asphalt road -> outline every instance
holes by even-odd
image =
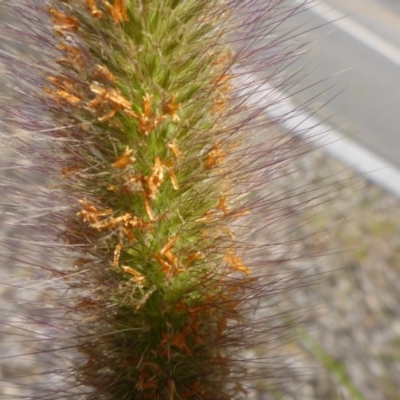
[[[292,29],[298,33],[297,41],[310,40],[307,53],[297,61],[288,65],[286,74],[297,74],[290,79],[296,85],[285,88],[296,104],[306,104],[321,120],[327,120],[329,124],[355,140],[400,169],[400,0],[321,0],[320,2],[312,1],[295,16],[286,21],[282,29]]]

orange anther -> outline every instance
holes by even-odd
[[[114,256],[112,264],[113,267],[118,267],[122,246],[120,243],[118,243],[114,251]]]
[[[163,110],[164,114],[167,114],[171,116],[174,122],[178,122],[180,119],[176,112],[177,111],[181,109],[181,103],[175,105],[176,95],[172,95],[167,101],[164,105]]]
[[[51,16],[52,21],[55,25],[55,29],[58,30],[64,31],[65,30],[71,30],[75,32],[78,30],[79,24],[78,19],[74,18],[62,13],[55,8],[53,7],[49,9]]]
[[[249,269],[243,262],[241,258],[235,254],[233,250],[230,250],[224,257],[225,261],[229,264],[231,268],[235,271],[241,272],[247,275],[249,275],[252,273]]]
[[[125,150],[121,156],[112,164],[110,164],[114,167],[121,169],[125,168],[128,165],[132,164],[135,160],[135,158],[131,156],[133,152],[134,151],[127,146]]]
[[[86,2],[90,10],[93,17],[101,19],[103,18],[103,14],[102,11],[97,8],[97,5],[95,0],[86,0]]]
[[[180,159],[178,158],[183,159],[184,157],[184,156],[181,151],[180,151],[178,147],[175,138],[172,142],[167,144],[167,146],[171,151],[175,157],[175,158]]]
[[[107,1],[103,1],[107,9],[115,23],[118,23],[124,21],[129,21],[129,17],[128,16],[126,7],[125,0],[115,0],[113,5],[112,5]]]

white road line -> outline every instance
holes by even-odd
[[[373,33],[356,22],[352,21],[349,17],[326,5],[321,3],[316,4],[312,3],[303,4],[309,9],[320,17],[353,37],[394,63],[400,66],[400,50],[395,46]],[[299,0],[296,1],[298,4]]]
[[[400,170],[358,143],[348,138],[340,132],[335,130],[330,126],[324,123],[314,116],[308,116],[305,114],[294,113],[296,106],[288,100],[282,100],[280,104],[272,109],[268,109],[268,114],[272,117],[278,120],[284,115],[293,115],[282,123],[285,130],[298,135],[308,141],[313,145],[319,147],[325,152],[331,155],[362,175],[366,179],[376,184],[398,198],[400,198]],[[288,99],[281,93],[276,92],[276,96]]]
[[[347,137],[327,124],[323,123],[317,118],[301,111],[285,94],[265,83],[260,84],[260,79],[249,73],[241,79],[241,84],[247,89],[240,89],[246,94],[250,94],[249,102],[257,107],[260,103],[265,103],[266,99],[271,105],[265,109],[269,119],[274,120],[289,133],[298,136],[329,154],[362,175],[365,179],[374,183],[398,198],[400,198],[400,170],[371,151]]]

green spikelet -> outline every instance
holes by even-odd
[[[120,1],[113,4],[90,1],[55,2],[48,12],[59,40],[54,50],[60,70],[46,77],[49,83],[45,90],[53,115],[69,117],[75,128],[61,132],[69,141],[65,149],[67,161],[62,170],[65,188],[80,197],[76,218],[68,222],[67,236],[69,243],[84,245],[87,259],[80,261],[84,286],[73,286],[88,293],[77,302],[76,311],[85,322],[80,329],[102,335],[100,339],[83,340],[79,350],[88,356],[87,362],[79,367],[78,380],[112,399],[146,399],[223,398],[230,371],[226,332],[229,321],[240,318],[236,310],[239,294],[251,281],[251,272],[237,253],[238,244],[229,228],[230,223],[247,214],[231,191],[236,176],[229,172],[229,166],[238,163],[238,145],[244,139],[224,117],[230,102],[232,50],[215,42],[221,24],[225,24],[229,13],[219,2],[209,1]]]

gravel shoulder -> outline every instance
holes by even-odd
[[[290,247],[298,257],[297,262],[286,268],[301,268],[314,284],[294,290],[285,300],[291,309],[298,310],[304,317],[305,323],[295,326],[296,340],[281,350],[298,375],[290,384],[285,383],[278,391],[279,395],[264,394],[261,399],[312,399],[337,400],[341,399],[390,400],[400,399],[400,293],[398,289],[400,284],[400,201],[324,154],[322,150],[315,150],[291,164],[284,184],[299,192],[296,202],[301,201],[303,187],[313,188],[319,195],[313,200],[307,200],[303,211],[292,215],[286,220],[286,237],[298,245]]]

